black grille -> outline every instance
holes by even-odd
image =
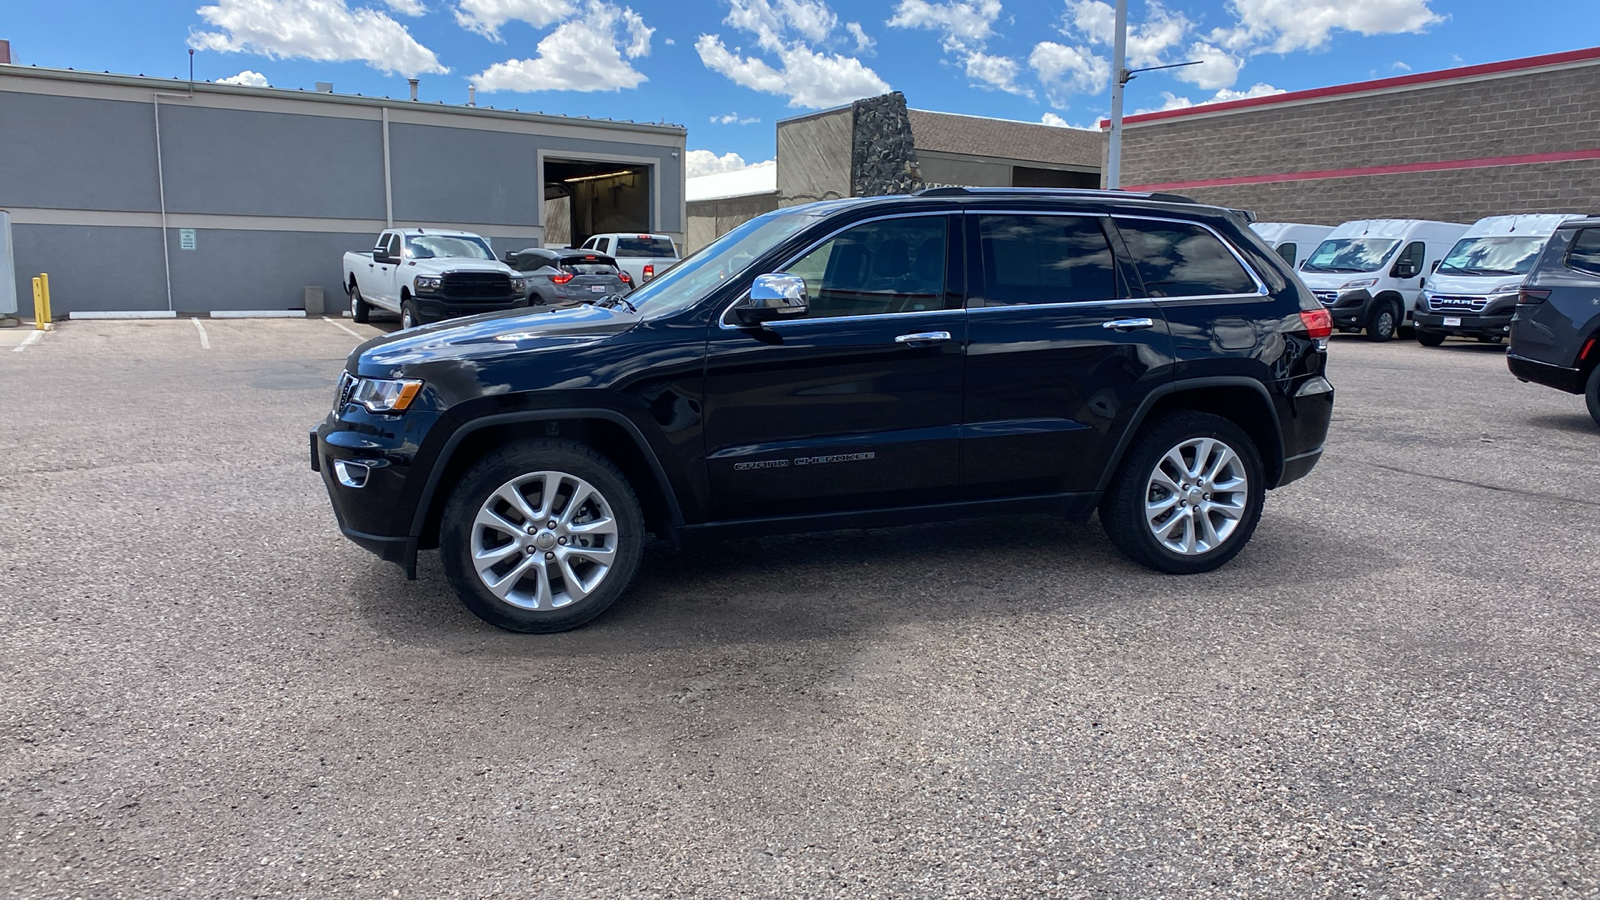
[[[1481,311],[1488,303],[1488,297],[1453,295],[1431,295],[1429,301],[1429,309],[1441,311],[1467,311],[1472,312]]]
[[[1314,296],[1324,305],[1332,306],[1337,300],[1338,296],[1336,291],[1313,291]]]
[[[350,396],[356,385],[357,379],[348,372],[343,372],[338,383],[338,393],[335,411],[341,410],[350,400]]]
[[[448,299],[458,301],[504,301],[513,299],[510,277],[504,273],[486,272],[456,272],[442,275],[441,294]]]

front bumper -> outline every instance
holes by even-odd
[[[1356,290],[1337,294],[1336,299],[1332,304],[1322,301],[1325,308],[1329,311],[1334,327],[1343,330],[1359,329],[1365,327],[1373,296],[1365,289]],[[1319,296],[1319,300],[1330,292],[1323,291]]]
[[[514,308],[525,303],[526,299],[521,296],[508,296],[503,299],[484,301],[459,301],[442,297],[419,294],[415,298],[419,315],[426,321],[432,322],[444,319],[462,317]]]
[[[1426,331],[1461,336],[1484,337],[1507,336],[1513,314],[1508,310],[1505,314],[1482,315],[1469,312],[1454,313],[1444,312],[1419,312],[1414,314],[1414,320],[1417,327]],[[1444,322],[1447,318],[1457,320],[1459,324],[1451,325]]]
[[[1535,383],[1574,394],[1584,393],[1585,389],[1583,370],[1559,366],[1534,360],[1508,352],[1507,357],[1508,368],[1514,376],[1523,381]]]
[[[388,429],[365,420],[380,420],[380,416],[361,416],[362,421],[349,421],[332,415],[309,434],[311,470],[320,473],[340,530],[350,540],[382,558],[413,571],[418,539],[411,535],[412,507],[406,502],[408,482],[415,446],[407,430],[393,430],[393,421]],[[348,480],[354,472],[361,477]]]

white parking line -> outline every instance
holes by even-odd
[[[199,332],[200,345],[203,350],[210,350],[210,345],[207,333],[204,327],[198,318],[193,318],[191,321]]]
[[[335,319],[328,317],[323,317],[323,319],[341,330],[358,339],[365,340],[360,334],[347,327]]]
[[[20,352],[27,348],[27,347],[41,338],[44,332],[41,330],[35,330],[17,346],[13,348],[13,352]]]

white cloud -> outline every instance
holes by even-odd
[[[1186,60],[1197,60],[1200,64],[1172,70],[1173,75],[1180,80],[1190,82],[1205,90],[1216,90],[1236,84],[1244,61],[1206,42],[1193,42],[1185,54]]]
[[[649,79],[626,61],[649,55],[653,31],[632,8],[622,8],[597,0],[590,0],[582,16],[563,23],[538,43],[536,57],[497,63],[470,79],[480,90],[530,92],[547,90],[594,91],[612,91],[636,87]]]
[[[700,149],[687,151],[685,158],[685,166],[687,177],[692,178],[741,171],[753,168],[775,165],[775,161],[771,160],[748,164],[738,153],[730,152],[719,156],[712,151]]]
[[[1340,30],[1355,32],[1365,36],[1380,34],[1419,33],[1445,19],[1430,8],[1431,0],[1230,0],[1229,8],[1239,22],[1235,27],[1215,30],[1212,38],[1230,49],[1281,53],[1323,47],[1328,43],[1332,32]]]
[[[856,52],[864,52],[872,50],[877,42],[867,34],[859,22],[848,22],[845,27],[856,42]]]
[[[719,34],[701,34],[695,47],[704,65],[744,87],[787,97],[789,106],[817,108],[831,106],[887,92],[890,86],[855,57],[817,51],[812,45],[827,39],[838,25],[837,17],[822,0],[730,0],[730,10],[723,23],[755,36],[759,51],[775,58],[777,66],[755,54],[743,55],[743,48],[729,49]]]
[[[1189,108],[1195,106],[1285,93],[1284,90],[1265,83],[1258,83],[1243,91],[1227,89],[1220,90],[1211,98],[1197,102],[1167,91],[1162,92],[1163,105],[1159,107],[1139,109],[1134,114]]]
[[[724,115],[710,117],[709,121],[714,124],[721,124],[725,125],[732,124],[738,125],[755,124],[762,122],[759,117],[740,117],[737,112],[732,112]]]
[[[1109,44],[1114,40],[1115,17],[1114,8],[1109,4],[1100,0],[1068,0],[1068,17],[1072,24],[1089,40],[1096,43]]]
[[[1039,42],[1029,56],[1029,64],[1045,86],[1054,103],[1064,107],[1071,94],[1096,94],[1105,90],[1110,81],[1110,67],[1107,61],[1086,48],[1069,46],[1053,42]]]
[[[1045,112],[1041,119],[1041,124],[1054,127],[1070,127],[1067,121],[1060,116],[1052,112]]]
[[[1413,68],[1403,61],[1394,61],[1390,67],[1391,69],[1403,72],[1411,72]]]
[[[251,70],[244,70],[234,76],[217,80],[218,83],[244,86],[267,87],[271,86],[264,74]]]
[[[577,8],[571,0],[460,0],[454,16],[459,25],[497,42],[503,42],[497,30],[509,21],[520,21],[541,29],[562,21],[576,12]]]
[[[196,12],[211,26],[220,30],[192,32],[188,42],[193,49],[226,52],[247,52],[273,58],[302,58],[320,61],[363,61],[379,71],[414,76],[423,73],[449,73],[434,53],[415,40],[406,28],[385,14],[368,8],[350,9],[344,0],[218,0],[217,4],[200,7]]]
[[[1013,58],[986,53],[987,40],[994,35],[994,26],[1002,10],[999,0],[952,0],[942,3],[931,3],[926,0],[900,0],[893,17],[886,23],[891,27],[942,31],[941,45],[947,53],[954,55],[961,64],[970,81],[980,87],[1031,97],[1032,91],[1016,83],[1021,67]]]
[[[419,0],[384,0],[385,4],[394,11],[400,14],[408,16],[419,16],[427,13],[427,7]]]

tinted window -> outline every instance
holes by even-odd
[[[1422,271],[1426,250],[1425,244],[1421,242],[1411,242],[1399,255],[1393,268],[1396,277],[1414,277]]]
[[[1302,266],[1302,270],[1316,272],[1352,273],[1374,271],[1381,267],[1395,247],[1399,245],[1399,240],[1376,238],[1329,239],[1320,244]]]
[[[1572,242],[1567,258],[1568,267],[1590,274],[1600,275],[1600,228],[1586,228],[1577,232]]]
[[[385,250],[385,254],[392,257],[398,258],[401,254],[400,239],[397,234],[390,234],[384,244]]]
[[[1258,287],[1231,252],[1213,233],[1198,225],[1163,221],[1117,218],[1116,225],[1134,259],[1148,294],[1153,297],[1175,297],[1257,293]]]
[[[983,261],[985,302],[989,305],[1052,303],[1114,299],[1118,297],[1113,256],[1098,217],[1056,216],[983,215],[978,218]]]
[[[608,263],[596,262],[587,262],[579,260],[564,260],[560,268],[564,271],[577,275],[615,275],[618,271],[616,267]]]
[[[810,318],[881,314],[945,308],[946,216],[929,216],[892,219],[865,223],[834,236],[783,270],[804,277],[810,297]]]
[[[624,237],[617,239],[617,246],[613,255],[625,258],[665,257],[676,258],[673,242],[668,238]]]
[[[1297,252],[1297,247],[1296,243],[1286,242],[1279,245],[1276,250],[1279,256],[1289,265],[1293,266],[1296,260]]]

